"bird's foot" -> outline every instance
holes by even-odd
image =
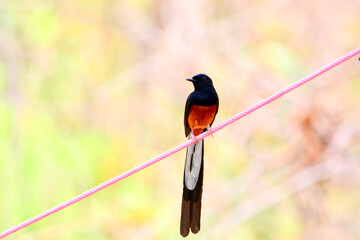
[[[193,144],[197,144],[197,140],[198,142],[197,138],[193,133],[193,131],[191,131],[190,135],[191,141],[192,139]]]
[[[212,129],[209,125],[205,128],[208,130],[206,131],[210,133],[209,134],[212,138],[213,136],[213,134]]]

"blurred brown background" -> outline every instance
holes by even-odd
[[[139,0],[11,1],[1,0],[0,5],[0,180],[0,232],[13,226],[135,166],[184,141],[183,113],[186,97],[194,88],[184,79],[199,73],[206,73],[212,78],[220,99],[220,108],[215,125],[359,46],[360,0],[334,1],[249,0],[241,1],[221,1]],[[360,176],[359,171],[360,139],[360,62],[355,57],[310,83],[206,139],[202,230],[187,239],[338,239],[360,239]],[[7,239],[66,239],[106,240],[111,239],[180,239],[179,225],[183,167],[185,153],[183,151],[73,206],[20,231]]]

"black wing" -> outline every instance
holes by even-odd
[[[217,93],[216,95],[216,99],[217,97],[216,103],[217,107],[213,120],[210,124],[210,128],[211,127],[214,121],[219,109],[219,100],[217,96]]]
[[[185,136],[188,137],[191,131],[191,130],[188,123],[188,117],[190,110],[193,105],[192,96],[192,94],[190,94],[187,99],[185,107],[184,118],[184,122]]]

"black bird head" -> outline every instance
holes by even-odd
[[[191,78],[185,79],[192,82],[195,88],[195,90],[197,90],[209,87],[213,87],[213,85],[212,81],[207,75],[203,74],[197,74]]]

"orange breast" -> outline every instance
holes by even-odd
[[[207,106],[198,106],[196,105],[192,106],[189,112],[188,119],[189,128],[193,130],[193,134],[196,136],[202,133],[203,129],[205,128],[212,123],[218,106],[217,105]]]

